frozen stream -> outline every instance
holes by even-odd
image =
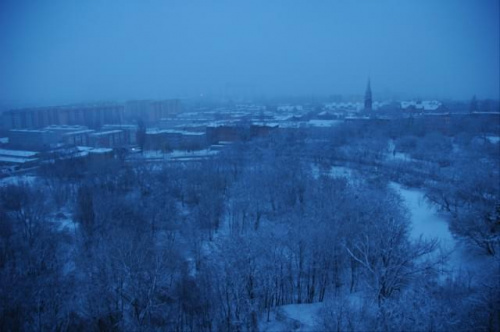
[[[425,192],[417,189],[413,189],[405,187],[399,183],[391,182],[390,186],[400,194],[410,214],[411,228],[410,238],[416,240],[421,236],[425,240],[436,239],[439,241],[440,251],[448,256],[445,264],[440,267],[444,270],[451,271],[456,275],[461,272],[471,275],[480,275],[481,271],[490,266],[497,266],[498,262],[493,257],[487,256],[476,247],[468,247],[462,242],[457,240],[450,231],[448,225],[447,215],[439,212],[436,207],[428,203],[425,199]],[[317,165],[312,165],[312,173],[314,178],[318,178],[322,173],[327,174],[332,177],[344,177],[350,180],[353,176],[353,169],[343,166],[332,166],[328,172],[321,171]]]
[[[408,189],[396,183],[391,183],[391,186],[399,192],[411,214],[412,230],[410,236],[416,239],[421,236],[426,239],[438,238],[443,249],[452,249],[456,246],[456,242],[451,233],[448,227],[448,223],[443,215],[438,212],[436,208],[426,202],[423,192],[413,189]]]
[[[411,221],[412,229],[410,235],[413,239],[417,239],[421,236],[425,239],[438,239],[442,251],[450,254],[448,262],[445,266],[447,270],[451,270],[455,272],[463,271],[464,272],[473,273],[480,270],[482,265],[488,263],[488,257],[465,247],[463,243],[456,240],[453,236],[449,229],[447,220],[445,215],[439,213],[436,208],[425,201],[425,193],[419,190],[406,188],[399,184],[395,183],[391,183],[391,187],[397,190],[401,195],[411,215]]]

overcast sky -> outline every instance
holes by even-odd
[[[315,1],[233,0],[229,1],[109,0],[67,0],[11,1],[1,0],[0,8],[0,99],[7,100],[56,103],[139,98],[158,98],[247,91],[269,96],[286,94],[297,95],[362,94],[370,75],[375,99],[401,93],[405,96],[469,99],[474,93],[480,98],[499,98],[499,0],[447,0]]]

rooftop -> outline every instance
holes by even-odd
[[[8,157],[0,156],[0,162],[9,163],[21,164],[38,160],[37,158],[32,158],[12,157]]]
[[[124,131],[120,130],[111,130],[109,131],[97,132],[92,134],[92,136],[101,136],[115,134],[121,133]]]
[[[147,129],[147,134],[153,135],[158,134],[177,134],[182,135],[197,136],[201,136],[206,134],[203,132],[196,132],[180,130],[168,129],[149,129],[148,131]]]
[[[89,153],[95,154],[99,154],[110,153],[114,150],[110,148],[95,148],[89,151]]]
[[[50,131],[46,130],[42,130],[26,129],[13,129],[8,132],[13,133],[47,133]]]
[[[71,131],[73,132],[64,133],[64,136],[69,136],[83,134],[88,134],[96,132],[94,131],[96,130],[87,129],[88,130]]]
[[[85,126],[77,125],[51,125],[46,127],[45,126],[44,130],[62,130],[67,131],[80,130],[89,129]]]
[[[17,157],[33,157],[37,155],[39,153],[37,152],[30,151],[16,150],[0,149],[0,156]]]

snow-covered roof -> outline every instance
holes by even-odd
[[[473,114],[489,115],[500,115],[500,112],[473,112]]]
[[[254,126],[272,127],[276,127],[279,126],[279,123],[275,122],[252,122],[251,125]]]
[[[298,128],[305,127],[307,123],[303,122],[285,121],[286,122],[281,122],[279,125],[280,128]]]
[[[9,163],[22,164],[38,160],[37,158],[30,158],[14,157],[10,157],[0,156],[0,162]]]
[[[0,154],[1,156],[16,157],[26,157],[24,158],[33,157],[35,156],[39,153],[37,152],[30,151],[16,150],[0,149]]]
[[[124,129],[129,129],[136,130],[138,126],[134,124],[108,124],[103,126],[103,129],[117,129],[115,128]]]
[[[207,127],[219,127],[228,126],[232,126],[238,123],[240,123],[240,121],[231,120],[233,121],[226,120],[223,120],[219,121],[213,121],[206,124]]]
[[[281,105],[277,107],[278,112],[279,111],[295,111],[293,110],[301,111],[303,110],[303,106],[299,105]]]
[[[50,131],[46,130],[42,130],[26,129],[11,129],[9,132],[30,133],[47,133]]]
[[[84,134],[90,134],[95,132],[95,131],[90,129],[86,129],[86,130],[73,131],[63,134],[63,136],[70,136]]]
[[[346,115],[345,120],[368,120],[371,118],[367,116],[347,116]]]
[[[406,109],[410,107],[420,110],[431,111],[436,110],[442,105],[439,101],[433,100],[429,101],[426,100],[422,101],[402,101],[401,103],[401,107],[402,109]]]
[[[91,150],[90,149],[89,153],[96,154],[100,154],[109,153],[113,151],[113,149],[109,148],[95,148]]]
[[[196,132],[186,131],[182,131],[182,135],[191,136],[202,136],[207,134],[204,132]]]
[[[202,136],[206,134],[203,132],[197,132],[180,130],[170,129],[151,129],[147,131],[147,134],[153,135],[158,134],[175,134],[191,136]]]
[[[166,154],[166,156],[172,158],[201,157],[212,156],[218,153],[218,151],[214,151],[209,149],[202,149],[204,150],[189,151],[179,150],[175,150],[171,152]]]
[[[201,150],[191,151],[179,150],[175,150],[169,153],[165,153],[160,151],[153,150],[148,150],[144,151],[141,155],[135,155],[131,158],[140,159],[160,159],[174,161],[185,161],[198,160],[210,157],[215,155],[219,153],[219,151],[208,149]]]
[[[163,134],[170,133],[178,133],[178,131],[174,130],[167,129],[163,129],[151,128],[146,130],[146,134],[151,135]]]
[[[359,111],[363,109],[365,105],[361,102],[334,102],[332,103],[327,103],[323,105],[324,109],[329,110],[346,110]]]
[[[331,127],[335,125],[337,125],[344,121],[334,120],[312,120],[308,121],[308,123],[309,126],[318,127]]]
[[[99,132],[91,134],[91,136],[101,136],[115,134],[124,132],[121,130],[109,130],[111,131],[107,131]]]
[[[265,110],[266,108],[267,107],[262,105],[248,104],[239,104],[235,105],[236,109],[239,110],[258,111]]]
[[[429,113],[425,113],[425,116],[448,116],[451,114],[448,112],[444,113],[440,112],[431,112]]]
[[[88,129],[88,127],[79,125],[52,125],[45,127],[44,130],[56,130],[71,131],[75,130],[76,131]]]
[[[288,114],[278,115],[274,115],[274,119],[278,121],[282,121],[287,120],[293,117],[295,115],[290,113]]]
[[[84,146],[77,146],[76,149],[81,152],[87,151],[87,152],[93,149],[92,147]]]

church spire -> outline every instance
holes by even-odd
[[[371,85],[370,78],[368,78],[368,81],[366,90],[365,94],[364,107],[365,111],[372,111],[372,98]]]

